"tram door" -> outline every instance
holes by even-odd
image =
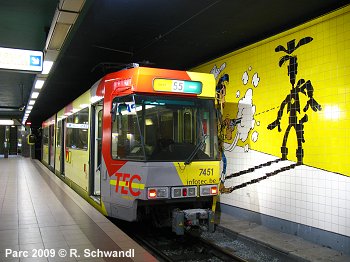
[[[59,144],[59,148],[57,148],[61,151],[59,153],[60,159],[59,164],[60,162],[59,171],[60,175],[63,176],[65,175],[64,167],[65,165],[65,157],[66,159],[65,152],[65,142],[64,144],[65,138],[65,119],[62,120],[58,122],[60,132],[58,134]]]
[[[92,176],[90,182],[91,180],[91,193],[92,197],[100,197],[100,193],[101,187],[100,185],[101,181],[101,170],[102,148],[102,120],[103,112],[102,101],[101,103],[94,105],[92,109],[93,116],[92,127],[92,132],[93,136],[91,141],[93,150],[91,150],[92,154],[91,158],[93,165],[91,172]]]
[[[54,138],[55,140],[54,131],[54,124],[53,124],[49,126],[49,164],[53,170],[54,168],[54,163],[55,153],[55,149],[54,142],[55,144]]]

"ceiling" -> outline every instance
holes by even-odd
[[[46,119],[89,88],[106,73],[120,69],[129,63],[136,62],[147,66],[174,69],[187,69],[300,24],[345,5],[349,3],[349,0],[296,0],[292,1],[282,0],[247,0],[243,1],[227,0],[149,0],[145,1],[133,0],[86,0],[85,5],[62,50],[40,94],[28,119],[38,126]],[[59,0],[0,0],[0,46],[37,50],[44,50],[47,34]],[[4,71],[0,71],[0,118],[9,117],[22,119],[24,112],[17,109],[26,104],[36,75]]]
[[[57,4],[57,0],[37,0],[33,1],[27,0],[0,0],[0,47],[17,48],[21,49],[38,50],[42,51],[46,41],[47,33],[51,23]],[[27,104],[28,98],[36,75],[32,74],[6,71],[0,71],[0,118],[15,118],[22,119],[24,112],[18,109]]]

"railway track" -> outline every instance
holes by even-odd
[[[168,262],[180,261],[203,262],[211,261],[212,262],[231,261],[236,262],[234,261],[244,262],[245,260],[227,251],[223,248],[215,244],[214,242],[203,239],[198,234],[186,234],[183,236],[177,236],[171,232],[168,228],[161,229],[143,225],[136,223],[129,224],[124,222],[116,221],[118,222],[112,221],[120,228],[124,231],[137,242],[145,248],[157,258],[158,260]]]

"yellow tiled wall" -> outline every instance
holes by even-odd
[[[287,43],[295,38],[295,46],[302,38],[311,37],[312,41],[299,47],[290,56],[297,56],[298,66],[296,82],[301,79],[310,80],[314,89],[313,98],[323,109],[314,111],[309,107],[306,112],[302,111],[309,99],[308,95],[299,92],[300,102],[300,111],[297,115],[298,121],[307,113],[308,121],[304,125],[304,132],[305,142],[302,146],[304,152],[303,163],[309,166],[350,176],[350,65],[350,6],[341,9],[305,24],[222,57],[193,69],[194,71],[211,72],[214,67],[223,69],[217,76],[217,80],[225,74],[229,75],[229,81],[226,85],[226,101],[223,113],[224,118],[238,119],[238,104],[250,88],[252,95],[252,105],[256,107],[253,116],[253,124],[248,133],[248,140],[239,139],[237,146],[245,147],[281,158],[281,146],[288,123],[289,115],[286,104],[281,119],[281,132],[276,128],[268,131],[268,125],[276,119],[282,102],[291,91],[291,85],[287,68],[289,61],[285,62],[280,68],[279,64],[280,58],[287,54],[283,52],[276,52],[275,48],[280,45],[287,48]],[[288,153],[287,159],[297,162],[296,154],[297,144],[296,134],[292,127],[287,141]],[[231,135],[225,140],[229,145],[240,130],[235,129]],[[256,72],[259,79],[258,85],[255,87],[252,82],[252,77]],[[246,72],[249,77],[248,83],[244,84],[242,78]],[[252,141],[253,132],[255,137]]]
[[[224,129],[225,141],[224,145],[227,162],[227,175],[224,183],[226,188],[233,189],[230,193],[220,195],[220,203],[293,222],[303,224],[350,237],[350,69],[350,5],[339,10],[277,35],[209,62],[191,70],[203,72],[213,72],[217,80],[217,88],[226,91],[222,113],[226,125]],[[296,56],[298,65],[294,89],[299,80],[309,81],[314,89],[313,94],[297,89],[300,101],[300,112],[296,113],[297,124],[307,113],[308,119],[303,128],[305,141],[302,145],[304,155],[297,166],[297,135],[292,126],[286,144],[288,151],[287,159],[282,161],[281,147],[292,113],[287,111],[288,104],[295,105],[296,99],[290,99],[285,105],[280,122],[280,133],[277,126],[269,131],[268,126],[276,120],[284,100],[291,94],[292,87],[287,67],[291,62],[290,57],[279,67],[280,58],[287,55]],[[311,96],[314,100],[313,104],[315,111],[310,107],[303,111]],[[287,42],[291,52],[295,38],[295,51],[288,53]],[[274,50],[279,46],[278,50],[285,48],[287,52]],[[303,44],[296,48],[301,39]]]

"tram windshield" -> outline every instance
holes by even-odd
[[[111,111],[112,117],[112,157],[115,159],[124,159],[144,161],[183,161],[187,163],[200,160],[216,160],[218,157],[218,147],[216,118],[213,100],[194,98],[181,98],[166,96],[159,97],[140,95],[131,95],[129,96],[114,98]]]

